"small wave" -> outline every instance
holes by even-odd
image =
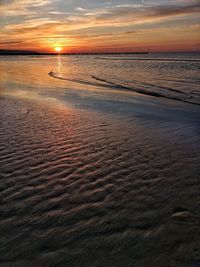
[[[153,86],[158,88],[163,89],[174,92],[184,95],[185,95],[190,99],[186,99],[178,96],[173,96],[167,95],[163,93],[159,92],[151,91],[139,88],[128,87],[123,85],[114,83],[97,77],[96,76],[92,76],[94,79],[108,83],[116,86],[116,88],[124,89],[136,92],[140,94],[142,94],[156,97],[160,97],[164,98],[178,101],[196,105],[200,105],[200,103],[196,102],[195,99],[191,100],[192,97],[193,96],[179,90],[174,89],[158,85],[158,86],[153,84],[143,83],[142,84],[150,86]]]
[[[59,74],[56,73],[52,71],[48,73],[50,74],[49,75],[54,78],[62,80],[69,81],[73,82],[78,83],[89,85],[100,85],[98,84],[92,84],[88,81],[83,79],[75,79],[77,78],[72,79],[64,77]]]
[[[156,85],[157,88],[166,90],[177,93],[184,94],[184,95],[188,95],[188,94],[180,90],[164,86],[160,85]],[[142,82],[142,84],[148,86],[153,87],[151,86],[155,87],[155,84],[150,83],[146,83]]]
[[[117,58],[115,57],[96,57],[96,59],[101,60],[113,60],[120,61],[124,60],[129,61],[165,61],[170,62],[168,61],[173,62],[200,62],[200,59],[189,59],[173,58],[152,58],[148,57],[144,58],[145,57],[141,58],[137,58],[137,57],[132,58],[120,57],[122,58],[118,57]]]
[[[105,82],[114,86],[116,87],[114,88],[124,89],[137,92],[138,93],[152,96],[161,97],[162,97],[162,94],[161,94],[157,92],[149,92],[145,90],[136,88],[132,88],[127,86],[122,85],[111,82],[104,79],[99,78],[95,76],[92,76],[92,78],[100,81]]]
[[[109,82],[99,80],[99,82],[94,82],[94,80],[86,80],[82,78],[83,79],[75,79],[77,78],[72,79],[61,76],[61,74],[58,74],[52,71],[48,73],[50,74],[49,75],[54,78],[67,81],[83,84],[91,86],[95,86],[104,87],[116,88],[118,86],[107,83]],[[88,76],[93,79],[95,78],[92,76]],[[79,75],[78,73],[79,77],[83,76],[83,74]],[[97,78],[96,81],[98,81]]]
[[[135,87],[122,84],[123,83],[117,82],[118,83],[105,79],[106,78],[101,78],[94,75],[90,76],[89,77],[93,79],[93,80],[89,81],[82,79],[72,79],[66,78],[52,71],[48,75],[57,79],[69,81],[82,84],[93,86],[98,86],[106,88],[111,88],[117,90],[126,90],[134,92],[140,94],[155,97],[169,99],[186,103],[196,105],[200,105],[200,104],[196,98],[191,94],[186,93],[182,91],[175,89],[159,85],[155,85],[150,83],[146,83],[137,81],[134,82],[138,83],[138,87]],[[162,90],[166,92],[164,92],[152,91],[148,89],[140,88],[139,87],[140,86],[144,86],[157,88]],[[168,94],[171,92],[176,93],[176,95],[172,95]],[[92,81],[96,80],[97,82]]]

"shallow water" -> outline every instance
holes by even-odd
[[[20,89],[32,90],[41,89],[43,94],[47,94],[48,89],[51,89],[50,97],[58,98],[58,91],[64,88],[65,92],[61,97],[67,100],[72,93],[75,102],[81,103],[80,98],[84,97],[101,100],[105,98],[111,100],[124,98],[127,103],[133,98],[140,98],[143,96],[149,97],[150,102],[161,102],[167,103],[173,99],[176,106],[176,101],[190,103],[194,105],[200,105],[200,98],[199,85],[200,79],[199,75],[200,65],[200,53],[175,54],[161,54],[113,56],[96,55],[90,56],[43,56],[39,57],[33,56],[16,57],[10,56],[0,58],[0,62],[3,75],[1,78],[1,87],[9,82],[9,87]],[[56,89],[56,94],[52,96],[52,89]],[[51,74],[51,79],[46,75]],[[59,79],[56,82],[55,78]]]
[[[95,85],[103,87],[106,91],[109,88],[114,88],[120,91],[131,91],[146,95],[170,99],[200,105],[199,82],[200,56],[192,54],[187,57],[174,56],[170,55],[163,57],[156,55],[152,56],[148,55],[142,57],[137,55],[112,57],[114,56],[102,56],[90,57],[86,60],[81,57],[73,59],[73,64],[72,71],[69,58],[62,58],[61,55],[58,59],[58,65],[54,67],[50,74],[52,77],[87,85]]]
[[[9,57],[0,59],[1,71],[0,116],[1,129],[0,136],[0,237],[0,260],[3,266],[52,266],[120,266],[198,266],[200,262],[200,199],[199,195],[200,159],[200,134],[198,96],[198,63],[189,55],[181,55],[181,61],[177,61],[180,55],[170,55],[164,60],[165,55],[153,55],[153,60],[133,60],[110,56],[108,61],[105,56],[71,57]],[[154,90],[178,98],[173,100],[165,97],[159,97],[124,88],[134,85],[141,90]],[[185,103],[185,99],[179,91],[192,96],[189,103]],[[59,80],[47,74],[52,71],[58,74]],[[123,86],[111,85],[117,78]],[[145,83],[155,84],[150,89]],[[108,82],[99,81],[110,78]],[[99,77],[96,81],[92,76]],[[172,91],[162,87],[169,87]]]

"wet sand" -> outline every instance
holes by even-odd
[[[0,266],[68,266],[72,267],[145,266],[180,266],[195,267],[200,265],[200,198],[199,194],[200,160],[199,150],[200,146],[199,129],[195,124],[182,121],[171,121],[148,118],[130,117],[77,109],[54,103],[1,95],[0,100],[0,197],[1,201],[0,212]]]

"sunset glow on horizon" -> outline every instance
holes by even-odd
[[[199,35],[200,29],[199,17],[200,7],[198,0],[192,0],[188,1],[182,0],[151,0],[147,1],[143,0],[125,0],[97,1],[85,0],[81,1],[61,0],[4,0],[0,2],[0,14],[2,19],[0,21],[0,49],[9,49],[32,50],[42,52],[51,52],[53,47],[54,52],[89,52],[126,52],[149,51],[199,51],[200,39]]]

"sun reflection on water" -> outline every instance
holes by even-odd
[[[62,64],[61,56],[62,55],[58,54],[57,59],[57,72],[60,78],[61,74]]]

